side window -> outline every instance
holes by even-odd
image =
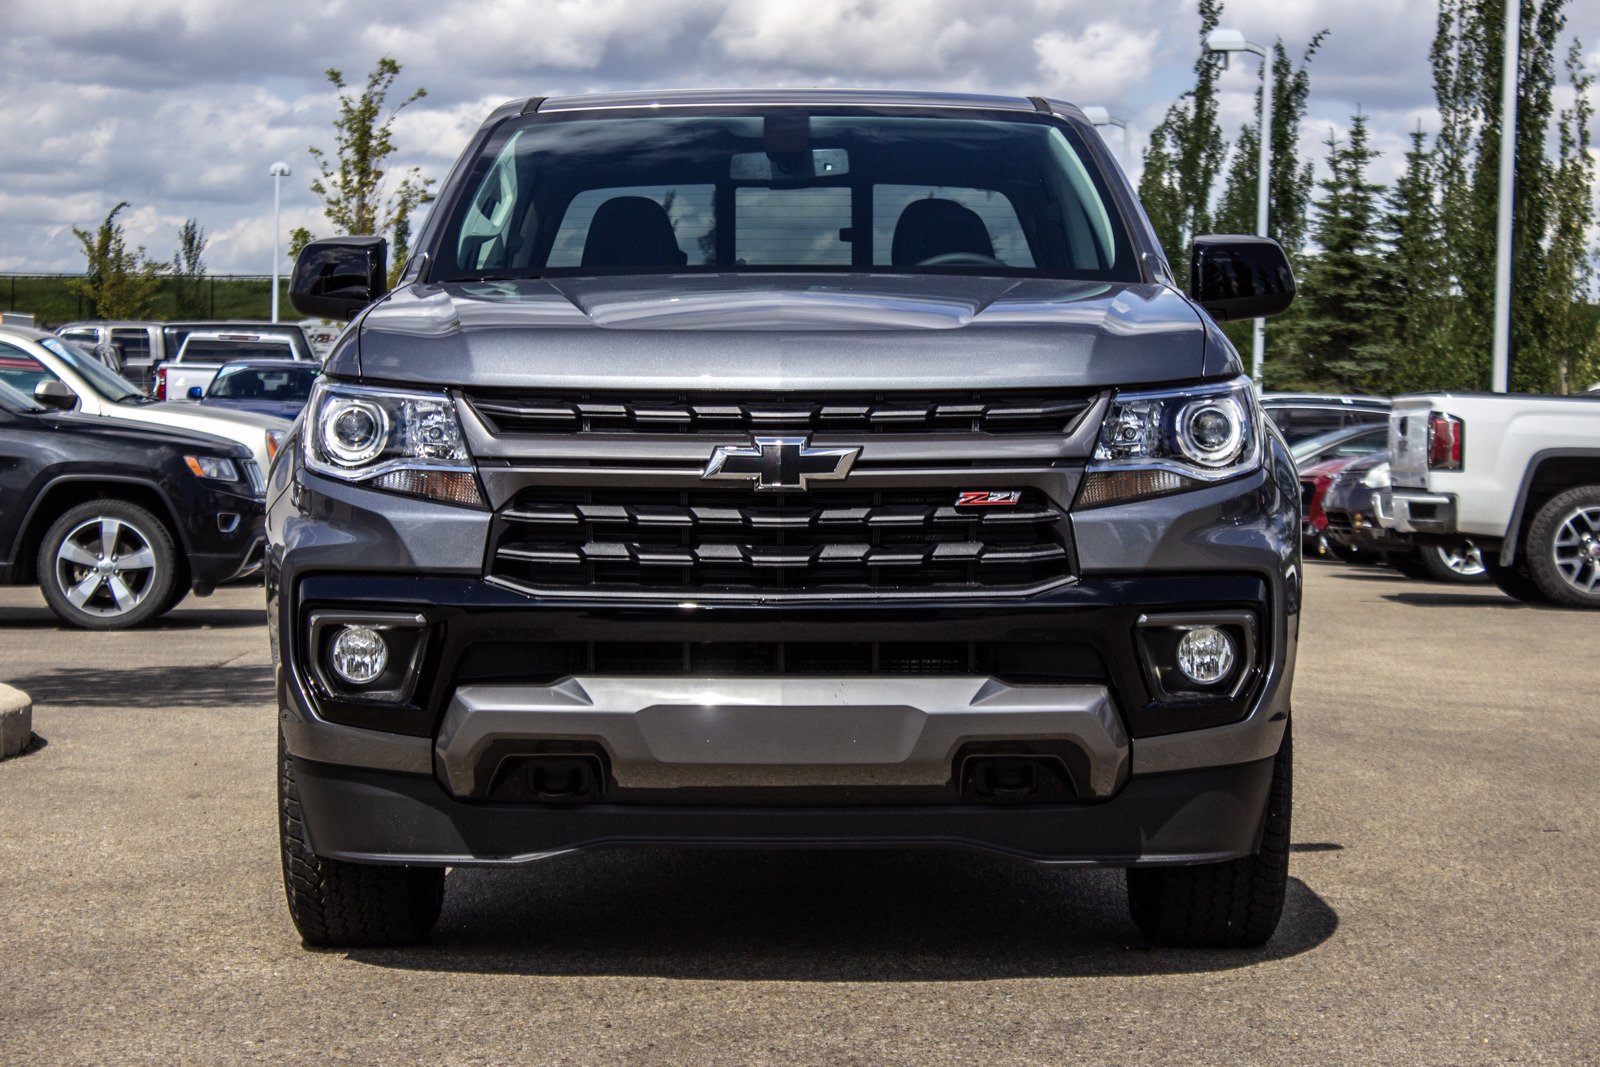
[[[518,191],[517,170],[517,147],[522,138],[520,131],[508,142],[473,195],[461,224],[457,252],[457,265],[464,270],[483,270],[507,267],[521,244],[513,230]]]
[[[125,362],[148,362],[151,350],[149,333],[142,329],[114,329],[111,333],[112,344],[119,346],[122,351],[122,357]]]
[[[92,350],[99,342],[98,333],[91,329],[76,329],[65,331],[60,335],[65,339],[86,345]]]
[[[672,236],[689,266],[712,265],[715,261],[715,240],[714,185],[701,185],[621,187],[586,190],[571,198],[555,236],[546,264],[549,268],[576,268],[581,266],[596,214],[606,203],[621,198],[640,198],[653,201],[662,208],[671,226]]]
[[[998,191],[981,189],[898,185],[880,185],[873,188],[873,264],[885,265],[891,264],[894,235],[907,208],[913,201],[932,199],[950,201],[976,216],[986,229],[993,256],[1009,267],[1034,268],[1036,263],[1020,224],[1016,210],[1008,198]]]
[[[57,376],[47,369],[35,358],[23,351],[9,345],[0,344],[0,380],[27,396],[31,397],[37,384],[43,380],[60,380]]]

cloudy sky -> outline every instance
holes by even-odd
[[[401,158],[441,177],[481,118],[507,98],[626,88],[753,85],[871,85],[1046,94],[1107,107],[1147,132],[1190,79],[1197,23],[1193,0],[716,0],[323,0],[315,4],[195,0],[4,0],[0,176],[0,271],[78,271],[84,263],[71,227],[92,228],[118,200],[131,202],[123,216],[131,239],[159,258],[171,258],[183,219],[196,217],[211,238],[206,261],[213,272],[268,273],[273,247],[271,162],[282,159],[295,171],[284,183],[284,231],[297,224],[325,234],[319,203],[305,186],[314,172],[307,145],[330,146],[335,97],[321,73],[331,65],[359,84],[377,56],[393,55],[405,66],[397,89],[426,86],[428,97],[404,111],[395,127]],[[1428,0],[1228,0],[1224,22],[1263,42],[1280,36],[1296,51],[1320,28],[1332,33],[1314,63],[1311,113],[1302,136],[1303,152],[1315,157],[1330,128],[1343,130],[1357,106],[1371,114],[1382,180],[1394,173],[1409,128],[1433,123],[1427,56],[1435,8]],[[1230,133],[1248,119],[1258,68],[1252,57],[1224,75],[1224,128]],[[1585,0],[1568,5],[1592,69],[1600,70],[1600,4]]]

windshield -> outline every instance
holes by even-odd
[[[293,353],[288,340],[278,341],[266,338],[250,341],[199,338],[192,335],[186,340],[178,362],[225,362],[233,360],[251,358],[292,358]]]
[[[295,402],[305,402],[319,371],[311,367],[267,367],[229,366],[223,368],[205,392],[206,397]]]
[[[761,114],[584,118],[508,123],[488,143],[446,214],[432,277],[438,281],[618,273],[804,271],[851,271],[989,274],[1135,282],[1140,277],[1129,239],[1100,172],[1073,130],[1041,115],[999,119],[941,115],[811,114],[790,107]]]
[[[1335,446],[1345,446],[1339,450],[1339,455],[1364,455],[1382,447],[1387,439],[1388,427],[1383,425],[1375,426],[1369,425],[1360,427],[1343,427],[1311,436],[1290,444],[1290,451],[1293,458],[1299,461]]]
[[[136,388],[97,359],[84,354],[73,346],[54,338],[43,338],[38,343],[57,356],[84,380],[101,397],[113,402],[146,399]]]

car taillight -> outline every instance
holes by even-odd
[[[1314,530],[1320,531],[1325,530],[1328,524],[1328,520],[1322,505],[1324,498],[1334,479],[1333,475],[1327,474],[1320,474],[1315,481],[1308,516],[1310,524]]]
[[[157,368],[156,376],[152,392],[152,397],[159,400],[166,400],[167,372],[167,368],[164,366]]]
[[[1438,470],[1461,470],[1463,465],[1464,427],[1461,419],[1433,411],[1430,415],[1428,442],[1428,468]]]

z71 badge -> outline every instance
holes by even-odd
[[[1013,506],[1020,502],[1021,491],[964,491],[960,493],[955,504],[956,507]]]

